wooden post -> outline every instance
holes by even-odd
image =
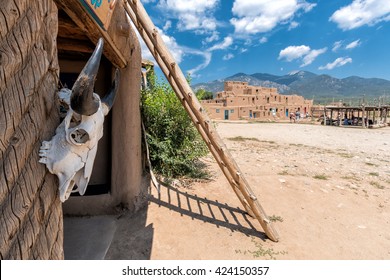
[[[342,121],[342,116],[341,111],[339,108],[338,112],[339,126],[341,127],[343,122]]]
[[[333,120],[333,109],[330,109],[330,126],[332,126]]]
[[[324,107],[324,126],[326,126],[326,107]]]
[[[279,237],[266,214],[234,160],[206,114],[186,80],[180,68],[175,62],[172,56],[145,10],[140,1],[136,0],[129,1],[125,0],[125,9],[162,70],[168,81],[171,85],[177,96],[181,101],[184,107],[215,158],[236,194],[245,208],[249,210],[260,223],[266,234],[272,241],[278,241]]]

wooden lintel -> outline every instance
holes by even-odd
[[[95,46],[89,41],[73,40],[68,38],[64,38],[58,37],[57,40],[58,51],[68,51],[85,53],[89,53],[89,54],[93,52]]]
[[[67,14],[74,22],[85,34],[95,45],[101,36],[105,39],[104,51],[104,55],[117,67],[122,68],[126,67],[127,63],[124,54],[121,53],[118,48],[115,44],[112,38],[112,34],[105,30],[95,22],[91,15],[87,12],[79,0],[54,0],[59,8],[66,12]]]

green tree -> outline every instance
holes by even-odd
[[[207,154],[207,148],[182,105],[169,84],[165,81],[159,81],[154,74],[151,78],[150,87],[142,91],[141,104],[141,108],[143,119],[147,132],[147,140],[150,147],[150,156],[154,169],[162,175],[172,177],[178,177],[182,176],[197,177],[205,175],[199,164],[199,158]]]
[[[208,100],[213,99],[213,93],[209,91],[207,91],[204,89],[199,89],[196,93],[197,98],[200,100]]]

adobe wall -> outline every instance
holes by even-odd
[[[49,173],[43,164],[38,163],[39,158],[38,151],[43,140],[50,140],[59,122],[56,101],[59,68],[57,58],[56,40],[57,34],[57,9],[52,0],[42,0],[38,1],[20,0],[16,1],[2,0],[0,4],[0,163],[0,259],[63,259],[63,231],[62,208],[57,191],[58,185],[57,178]]]

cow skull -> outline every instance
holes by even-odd
[[[112,107],[118,87],[119,79],[119,69],[116,70],[113,84],[109,93],[101,100],[99,96],[93,92],[93,88],[98,70],[103,49],[103,40],[101,37],[91,57],[80,74],[71,90],[64,88],[59,91],[59,98],[64,107],[68,108],[67,114],[62,122],[56,130],[56,133],[50,141],[43,141],[39,154],[40,158],[39,162],[46,165],[50,173],[57,175],[59,182],[60,200],[63,202],[67,200],[71,193],[77,191],[82,195],[85,193],[92,171],[94,161],[96,154],[98,141],[103,135],[103,128],[104,118]],[[77,188],[73,190],[75,184]]]

